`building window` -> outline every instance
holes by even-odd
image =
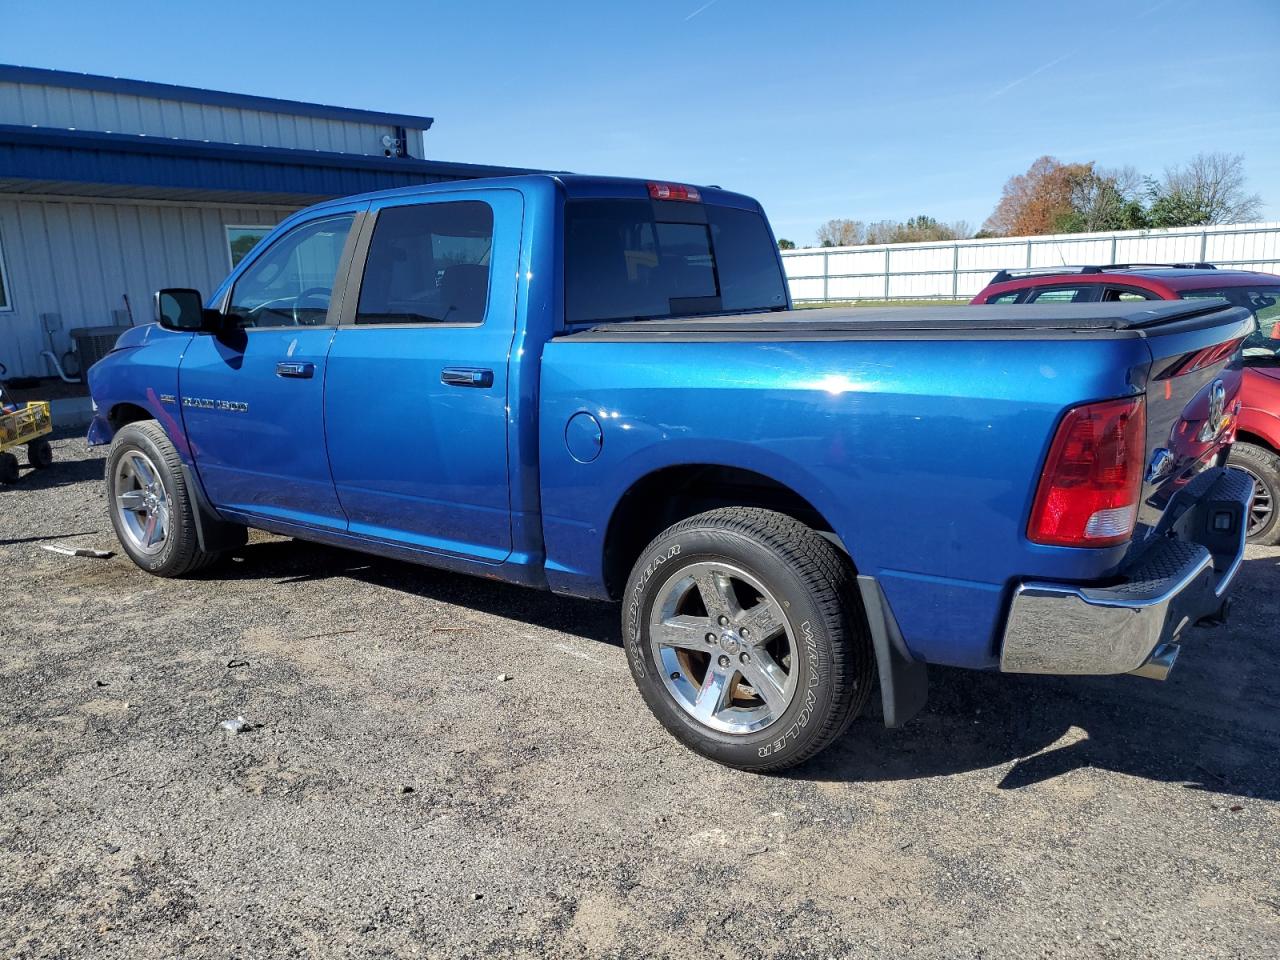
[[[0,236],[0,312],[7,312],[13,310],[8,283],[8,276],[4,256],[4,249],[3,238]]]
[[[271,226],[252,226],[235,225],[225,227],[231,268],[234,269],[238,264],[256,245],[259,241],[275,228]]]

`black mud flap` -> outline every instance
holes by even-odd
[[[869,576],[859,575],[857,579],[872,637],[878,668],[885,726],[892,728],[901,727],[918,714],[927,702],[928,688],[927,668],[925,664],[912,658],[907,650],[899,628],[877,580]]]
[[[248,539],[248,529],[241,525],[228,522],[220,518],[207,500],[197,478],[185,461],[180,464],[184,482],[194,508],[194,516],[198,543],[201,550],[216,552],[235,549],[245,545]]]

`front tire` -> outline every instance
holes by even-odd
[[[774,772],[803,763],[841,735],[863,707],[870,691],[874,656],[851,565],[826,539],[793,518],[764,509],[735,507],[713,510],[685,520],[664,531],[643,551],[629,578],[623,603],[623,631],[631,673],[650,709],[672,735],[700,754],[727,766],[758,772]]]
[[[193,501],[185,480],[180,458],[172,443],[156,421],[138,421],[125,426],[116,434],[106,460],[106,491],[112,526],[125,553],[144,571],[162,577],[179,577],[198,571],[218,558],[218,553],[200,549]]]
[[[1237,442],[1232,447],[1228,463],[1250,475],[1255,483],[1255,497],[1248,523],[1248,542],[1257,544],[1274,545],[1280,542],[1280,455],[1264,447],[1246,442]]]

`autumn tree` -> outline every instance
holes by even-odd
[[[1092,164],[1064,164],[1052,156],[1042,156],[1034,162],[1025,174],[1012,176],[1004,185],[1000,201],[982,229],[996,235],[1013,236],[1053,233],[1058,223],[1073,212],[1072,199],[1073,184],[1090,173]]]

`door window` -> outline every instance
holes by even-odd
[[[362,280],[355,322],[361,324],[445,323],[477,325],[483,322],[488,301],[490,264],[493,241],[493,213],[489,204],[479,201],[449,201],[387,208],[379,211]]]
[[[1103,302],[1135,302],[1159,299],[1155,295],[1141,289],[1125,287],[1106,288],[1103,298]]]
[[[325,325],[336,274],[355,214],[345,214],[299,225],[277,240],[249,266],[235,283],[227,313],[242,327],[319,326]]]
[[[1026,290],[1016,290],[1005,293],[991,296],[987,299],[986,303],[991,304],[1013,304],[1018,302],[1019,298]]]
[[[1095,302],[1098,298],[1098,288],[1091,285],[1078,285],[1069,287],[1056,287],[1033,290],[1027,298],[1027,302],[1040,303],[1080,303]]]

